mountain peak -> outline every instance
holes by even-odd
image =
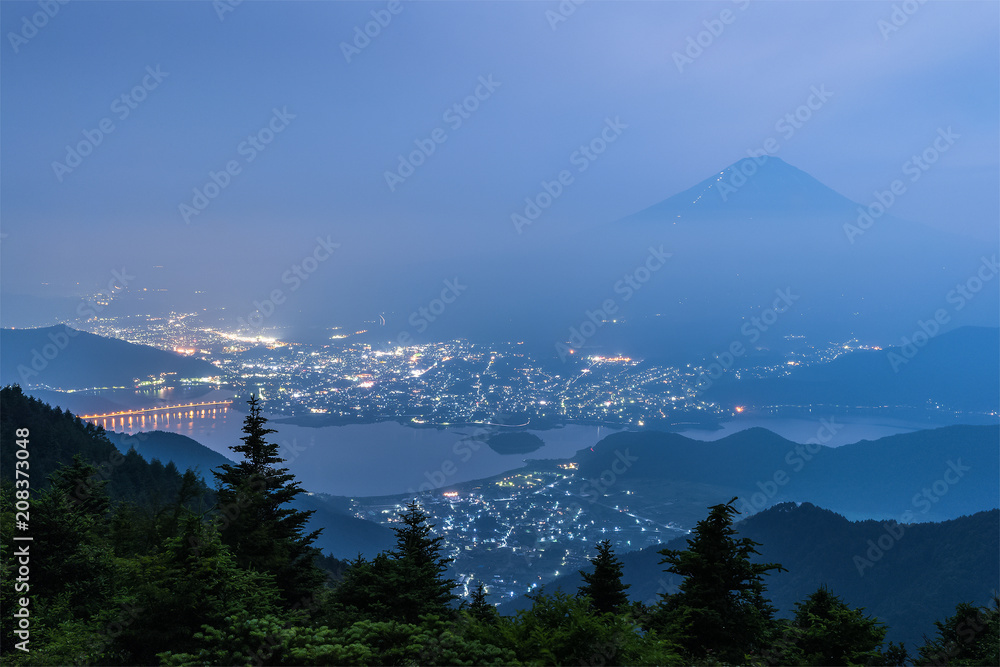
[[[630,222],[650,221],[673,222],[713,219],[738,220],[811,216],[841,215],[854,212],[858,205],[825,185],[807,173],[774,156],[744,157],[694,186],[625,219]]]

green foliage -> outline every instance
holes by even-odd
[[[413,625],[424,615],[448,616],[453,614],[450,604],[457,598],[452,592],[456,585],[455,581],[444,576],[452,559],[441,556],[443,538],[432,536],[426,513],[415,503],[411,503],[399,515],[399,526],[394,527],[396,534],[396,548],[369,561],[360,556],[351,563],[342,580],[336,588],[326,618],[339,626],[348,620],[361,618],[376,621],[396,621]]]
[[[495,606],[487,601],[487,591],[483,582],[479,582],[476,588],[471,595],[471,601],[466,608],[471,617],[482,623],[495,625],[498,621],[499,617],[499,613]]]
[[[805,601],[798,603],[793,624],[802,632],[797,643],[806,663],[813,665],[832,665],[865,664],[877,661],[887,628],[875,619],[865,616],[862,609],[852,609],[824,586],[809,596]]]
[[[452,559],[441,556],[443,536],[431,537],[432,526],[427,521],[427,515],[416,502],[411,502],[399,516],[401,526],[395,528],[396,536],[396,548],[389,553],[395,559],[396,573],[400,586],[396,591],[395,605],[401,621],[412,623],[425,614],[446,614],[451,602],[457,598],[452,592],[456,585],[455,581],[444,576]]]
[[[110,502],[125,501],[156,510],[172,504],[186,482],[174,465],[157,462],[148,463],[131,449],[122,454],[106,437],[104,429],[83,421],[69,412],[53,408],[39,400],[24,394],[18,385],[0,387],[0,462],[0,479],[15,480],[15,470],[16,428],[27,428],[30,432],[30,469],[33,488],[39,490],[49,485],[46,480],[62,465],[68,464],[77,456],[95,469],[81,490],[85,490],[103,484]],[[187,504],[194,507],[203,499],[211,498],[211,494],[203,482],[194,476],[195,486],[188,493]],[[144,436],[140,434],[136,436],[123,436],[124,443]]]
[[[919,656],[916,661],[916,665],[1000,665],[1000,597],[994,596],[991,607],[980,607],[967,603],[958,603],[953,615],[943,621],[936,621],[937,635],[929,640],[919,649]]]
[[[163,552],[126,561],[129,579],[136,582],[133,591],[136,606],[143,611],[125,630],[117,641],[138,663],[150,663],[158,653],[167,650],[183,651],[192,646],[192,637],[203,625],[218,626],[228,617],[244,612],[256,617],[276,612],[278,608],[278,596],[272,578],[266,574],[240,568],[234,557],[222,543],[217,532],[194,517],[187,517],[179,535],[165,540]]]
[[[862,609],[852,609],[823,586],[802,601],[796,604],[796,612],[784,636],[791,639],[781,656],[781,663],[826,666],[863,664],[868,665],[883,664],[884,657],[881,650],[887,628],[876,619],[865,616]]]
[[[666,571],[684,577],[678,593],[663,599],[660,627],[679,630],[687,654],[697,660],[712,656],[727,662],[741,662],[746,654],[759,652],[768,642],[774,631],[773,617],[775,609],[764,596],[763,576],[774,570],[782,570],[781,565],[772,563],[756,564],[751,562],[751,556],[758,554],[755,547],[760,545],[748,538],[734,538],[733,518],[738,512],[733,505],[737,499],[733,498],[729,503],[712,506],[708,517],[697,523],[686,551],[661,549],[662,563],[670,564]]]
[[[49,477],[50,485],[35,496],[31,503],[30,518],[30,532],[33,539],[30,545],[30,593],[35,611],[53,624],[76,618],[87,619],[101,610],[110,598],[115,578],[113,550],[107,536],[106,516],[110,505],[102,483],[88,484],[95,469],[76,455],[70,465],[58,469]]]
[[[661,640],[655,631],[644,632],[627,614],[594,614],[589,598],[573,597],[561,592],[550,595],[539,592],[528,597],[534,602],[530,610],[520,610],[514,618],[502,617],[497,625],[479,624],[478,632],[472,631],[470,635],[485,638],[493,637],[493,641],[499,646],[513,651],[520,662],[527,664],[560,665],[685,664],[676,651],[677,646]]]
[[[208,664],[335,665],[507,665],[515,663],[513,654],[490,644],[461,636],[458,626],[435,616],[425,616],[416,624],[387,621],[361,620],[339,629],[325,626],[313,627],[291,624],[274,615],[256,619],[244,614],[225,619],[224,630],[208,626],[194,637],[198,648],[186,653],[161,653],[158,657],[167,665]]]
[[[596,610],[600,613],[616,612],[628,603],[628,597],[625,592],[630,586],[622,583],[622,562],[614,555],[610,540],[604,540],[596,546],[598,554],[591,562],[595,570],[591,573],[579,571],[586,583],[578,589],[580,595],[590,597]]]
[[[10,387],[2,389],[5,448],[16,424],[32,429],[32,481],[38,479],[37,460],[50,479],[31,491],[31,593],[14,593],[17,565],[10,540],[0,540],[0,608],[15,608],[18,595],[31,595],[32,653],[11,650],[15,639],[11,613],[0,618],[0,651],[5,665],[107,664],[442,665],[755,664],[900,665],[908,658],[900,645],[882,648],[886,627],[822,588],[798,604],[793,620],[775,621],[762,578],[780,565],[751,563],[757,542],[735,538],[733,502],[709,508],[709,516],[697,525],[685,551],[661,550],[669,571],[684,577],[680,591],[653,608],[627,602],[621,564],[607,541],[601,543],[578,596],[531,594],[532,607],[512,617],[500,617],[481,582],[458,611],[442,537],[434,535],[426,513],[413,502],[398,517],[395,548],[368,560],[360,556],[350,563],[318,555],[304,529],[309,513],[287,509],[287,502],[303,491],[281,464],[255,398],[245,423],[241,463],[220,468],[219,528],[191,510],[206,498],[204,483],[194,474],[110,448],[103,433]],[[1000,664],[1000,601],[988,609],[962,603],[920,650],[919,664],[990,665]],[[0,532],[13,534],[16,487],[6,478],[0,485]]]
[[[312,562],[319,551],[311,546],[321,531],[305,534],[305,525],[313,512],[291,509],[287,504],[304,491],[288,469],[276,467],[285,461],[278,456],[278,445],[267,441],[266,436],[276,431],[265,427],[267,419],[262,416],[258,399],[252,396],[249,402],[250,412],[244,420],[242,445],[232,445],[231,450],[243,455],[243,460],[237,464],[225,464],[213,473],[220,483],[217,507],[223,542],[230,547],[240,567],[251,568],[273,575],[286,605],[291,605],[309,594],[324,582],[325,576]]]
[[[338,626],[350,623],[352,619],[388,620],[396,618],[393,602],[395,598],[396,586],[400,584],[394,564],[387,554],[383,553],[369,561],[360,556],[350,562],[343,578],[335,588],[329,604],[323,614],[323,620]]]
[[[38,486],[61,465],[70,462],[77,453],[86,461],[96,464],[109,461],[116,450],[104,436],[103,429],[84,422],[68,412],[53,408],[39,400],[24,394],[19,385],[11,385],[0,388],[0,461],[11,462],[15,460],[16,441],[15,432],[17,428],[26,428],[30,430],[31,473]],[[7,463],[0,468],[2,478],[11,480],[15,478],[14,465]]]

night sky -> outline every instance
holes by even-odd
[[[143,285],[155,283],[181,296],[198,288],[212,293],[215,305],[243,300],[272,284],[284,268],[310,254],[321,236],[340,244],[337,273],[372,273],[477,253],[510,252],[636,212],[699,182],[770,141],[777,155],[854,201],[865,202],[902,174],[904,164],[949,128],[959,137],[896,203],[892,214],[996,245],[998,211],[998,3],[756,2],[475,2],[330,3],[326,2],[72,2],[59,6],[54,16],[41,16],[45,3],[2,2],[2,24],[2,282],[7,294],[79,294],[107,283],[111,271],[126,265]],[[510,215],[568,167],[576,177],[527,235],[516,234]],[[614,140],[580,172],[572,166],[575,152],[613,126]],[[410,174],[399,162],[421,146],[434,148]]]

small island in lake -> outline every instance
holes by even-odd
[[[520,431],[518,432],[511,432],[501,433],[491,436],[487,441],[488,446],[496,452],[502,455],[523,454],[533,452],[539,449],[544,445],[544,441],[537,436],[528,432]]]

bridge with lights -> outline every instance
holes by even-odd
[[[108,429],[151,426],[166,425],[170,424],[171,420],[180,421],[197,417],[213,417],[225,413],[232,405],[232,400],[222,401],[191,403],[89,415],[82,415],[80,419]]]

